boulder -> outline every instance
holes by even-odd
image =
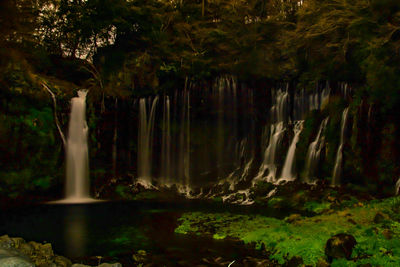
[[[68,258],[61,256],[56,255],[54,258],[54,263],[59,267],[68,267],[72,265],[72,263]]]
[[[320,258],[317,263],[316,266],[317,267],[330,267],[330,265],[324,258]]]
[[[31,262],[25,259],[20,257],[15,256],[13,257],[8,257],[0,259],[0,266],[3,267],[34,267],[35,265]]]
[[[378,211],[374,217],[373,222],[376,223],[382,223],[384,221],[389,219],[389,216],[379,211]]]
[[[298,256],[294,256],[283,266],[290,267],[298,267],[303,266],[304,263],[302,257]]]
[[[382,232],[382,235],[388,240],[392,239],[393,237],[393,233],[392,231],[388,229],[384,229]]]
[[[123,266],[119,263],[103,263],[99,265],[97,266],[99,267],[121,267]]]
[[[7,235],[2,235],[4,236],[0,236],[0,247],[3,248],[10,248],[14,247],[15,244],[14,243],[13,239],[11,238]]]
[[[289,223],[292,223],[301,219],[301,215],[299,214],[291,214],[291,215],[285,218],[285,221]]]
[[[334,259],[343,258],[350,259],[353,249],[357,243],[355,239],[352,235],[346,234],[341,233],[334,236],[329,239],[326,244],[325,249],[325,253],[327,257],[330,262]]]

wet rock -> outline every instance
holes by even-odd
[[[136,262],[141,263],[146,261],[147,255],[146,251],[143,250],[139,250],[137,253],[133,254],[132,259]]]
[[[393,233],[392,231],[388,229],[384,229],[382,232],[382,235],[388,240],[392,239],[393,237]]]
[[[99,267],[121,267],[123,266],[119,263],[103,263],[99,265],[97,266]]]
[[[350,259],[351,257],[352,251],[355,246],[357,243],[355,239],[352,235],[346,234],[337,234],[329,239],[326,244],[325,249],[325,253],[328,258],[330,262],[334,259],[343,258]]]
[[[34,267],[35,265],[31,262],[27,260],[20,257],[8,257],[0,259],[0,266],[5,267]]]
[[[291,214],[289,217],[285,218],[285,221],[289,223],[292,223],[301,219],[301,215],[299,214]]]
[[[12,242],[13,240],[14,246],[15,248],[19,249],[21,245],[22,245],[26,243],[25,240],[19,237],[14,237],[16,238],[11,238]]]
[[[329,267],[330,265],[325,259],[321,258],[320,258],[317,263],[316,266],[317,267]]]
[[[14,241],[7,235],[2,235],[4,236],[0,236],[0,247],[3,248],[10,248],[14,247]]]
[[[72,262],[67,258],[62,256],[58,256],[58,255],[54,257],[54,263],[59,267],[68,267],[72,265]]]
[[[378,211],[374,217],[373,222],[376,223],[382,223],[384,221],[389,219],[389,216],[379,211]]]
[[[28,256],[31,256],[33,254],[34,250],[34,249],[31,244],[25,243],[24,243],[19,246],[19,250],[23,253]]]
[[[348,222],[354,225],[357,225],[357,222],[350,218],[350,219],[347,220]]]
[[[81,264],[74,264],[70,267],[90,267],[92,266]]]
[[[294,256],[284,265],[287,267],[298,267],[303,266],[304,263],[302,257],[298,256]]]

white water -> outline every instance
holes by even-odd
[[[276,174],[277,170],[276,161],[277,153],[280,147],[285,130],[286,130],[284,126],[283,122],[279,122],[279,123],[271,125],[270,140],[267,148],[264,153],[264,159],[260,167],[258,174],[253,183],[259,181],[263,177],[265,172],[268,170],[269,172],[266,179],[269,182],[275,182]]]
[[[285,121],[287,121],[289,117],[288,114],[289,94],[287,88],[283,90],[281,89],[276,90],[272,90],[271,94],[272,100],[272,106],[270,110],[270,117],[271,121],[270,130],[269,142],[264,152],[263,161],[260,167],[257,175],[253,181],[253,185],[257,182],[264,179],[265,173],[268,169],[268,174],[265,179],[269,182],[275,182],[276,180],[277,168],[276,163],[277,154],[281,147],[284,134],[286,130]]]
[[[164,185],[170,186],[171,180],[170,182],[171,176],[171,133],[170,106],[170,101],[169,96],[165,96],[164,98],[164,102],[163,125],[162,140],[161,163],[161,175],[163,182]]]
[[[312,182],[316,176],[316,169],[319,163],[321,151],[325,142],[323,134],[323,132],[325,129],[329,119],[329,116],[322,121],[318,131],[318,133],[315,139],[309,146],[306,158],[306,182]]]
[[[151,187],[152,183],[151,179],[152,175],[151,171],[153,140],[154,127],[155,113],[158,101],[158,96],[156,96],[151,103],[150,115],[147,114],[146,99],[142,98],[139,102],[139,107],[140,111],[139,118],[139,125],[138,148],[138,183],[139,183],[146,187]]]
[[[71,103],[71,109],[69,125],[69,129],[66,147],[66,198],[62,202],[84,202],[90,200],[89,185],[89,171],[88,148],[87,141],[88,129],[86,121],[86,100],[87,90],[80,90],[77,97],[72,98]]]
[[[281,177],[279,180],[291,181],[295,180],[296,176],[295,172],[294,171],[294,160],[295,156],[296,146],[299,140],[300,135],[303,129],[303,125],[304,121],[299,121],[295,124],[294,129],[294,136],[289,148],[287,154],[282,172]]]
[[[341,126],[341,128],[340,143],[337,151],[335,163],[332,178],[332,185],[337,186],[339,185],[343,170],[342,171],[343,159],[343,149],[345,133],[345,129],[348,117],[348,114],[349,108],[345,108],[342,115]]]

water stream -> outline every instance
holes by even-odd
[[[88,129],[86,121],[86,99],[87,91],[83,90],[80,90],[77,97],[72,98],[71,103],[71,110],[69,124],[69,129],[66,147],[66,195],[65,202],[82,202],[90,200],[89,175],[88,144],[87,143]]]

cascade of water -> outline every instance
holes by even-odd
[[[329,116],[322,121],[318,131],[318,133],[315,139],[309,146],[306,158],[306,182],[311,182],[315,177],[316,179],[316,171],[318,164],[320,160],[320,155],[323,148],[325,142],[324,138],[323,133],[327,125],[329,118]]]
[[[185,97],[186,101],[186,105],[184,107],[186,116],[185,119],[186,144],[185,148],[184,159],[184,171],[185,183],[188,188],[190,187],[190,95],[189,90],[185,91],[186,96]]]
[[[169,96],[165,96],[164,99],[163,125],[162,140],[161,164],[161,175],[163,182],[163,184],[168,185],[170,185],[171,181],[171,145],[171,129],[170,106],[170,101]]]
[[[141,98],[139,102],[140,113],[139,114],[139,125],[138,148],[138,174],[139,178],[138,180],[143,186],[147,187],[151,187],[151,168],[152,158],[153,138],[154,128],[155,114],[158,101],[158,96],[156,96],[152,102],[149,117],[147,111],[146,98]]]
[[[269,144],[264,153],[264,159],[260,167],[259,172],[255,180],[256,181],[262,178],[267,170],[269,171],[267,178],[267,181],[271,182],[275,181],[277,169],[276,162],[276,158],[278,150],[280,147],[285,129],[283,122],[279,122],[279,123],[271,125],[270,138]]]
[[[400,178],[399,178],[396,183],[395,188],[395,195],[399,195],[400,191]]]
[[[86,100],[87,90],[80,90],[77,97],[72,98],[71,103],[71,109],[69,125],[69,129],[66,150],[66,176],[67,180],[66,187],[66,199],[69,201],[74,201],[78,202],[90,198],[89,189],[89,167],[87,137],[88,133],[88,129],[86,121]]]
[[[346,123],[347,121],[349,108],[348,107],[344,109],[342,116],[341,124],[341,128],[340,143],[337,151],[335,163],[332,178],[332,185],[336,186],[340,184],[340,179],[342,175],[343,155],[343,149],[345,133]]]
[[[280,180],[293,181],[296,177],[296,175],[294,171],[294,160],[295,156],[296,146],[299,140],[300,134],[301,133],[303,129],[303,125],[304,121],[299,121],[295,123],[294,130],[294,136],[289,148],[287,154],[282,172]]]
[[[175,179],[176,184],[180,185],[180,192],[188,194],[190,190],[190,95],[187,83],[183,92],[182,93],[181,100],[182,100],[180,124],[178,142],[179,146],[177,148],[177,176]]]
[[[286,128],[284,123],[288,120],[289,116],[289,97],[288,88],[285,90],[280,89],[276,90],[272,90],[271,95],[273,104],[270,110],[270,116],[271,120],[269,142],[264,152],[263,161],[259,169],[259,171],[253,182],[254,183],[258,181],[264,177],[267,170],[268,170],[268,174],[266,180],[270,182],[275,182],[276,178],[277,169],[276,162],[276,157],[281,147],[282,142]]]

